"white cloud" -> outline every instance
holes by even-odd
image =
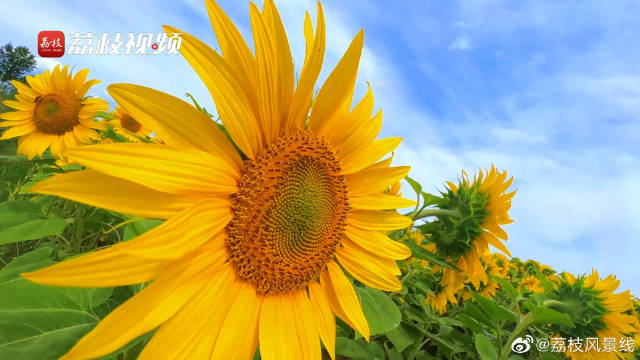
[[[466,51],[471,49],[471,45],[470,41],[466,36],[462,35],[460,35],[450,44],[449,49],[454,50],[462,51]]]
[[[45,58],[37,57],[36,59],[37,63],[36,66],[37,70],[41,71],[48,70],[52,70],[58,65],[62,65],[61,62],[52,58]]]

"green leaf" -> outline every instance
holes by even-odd
[[[441,204],[443,200],[442,199],[442,198],[437,196],[423,191],[422,193],[421,193],[424,200],[424,202],[423,206],[428,206]]]
[[[23,200],[13,200],[0,203],[0,231],[13,226],[27,222],[31,220],[39,219],[43,217],[41,209],[41,205],[35,202]]]
[[[376,342],[366,343],[362,339],[358,340],[353,340],[343,337],[336,337],[336,354],[352,359],[383,360],[385,359],[384,351],[382,347],[378,344]]]
[[[491,319],[495,322],[500,321],[516,321],[516,315],[499,304],[480,295],[475,292],[472,292],[473,297],[474,297],[483,311],[488,314]]]
[[[0,270],[0,283],[2,283],[17,278],[20,273],[27,272],[42,268],[46,266],[54,264],[54,263],[51,259],[52,248],[48,247],[42,247],[44,248],[37,249],[21,256],[12,261]]]
[[[57,234],[63,231],[66,226],[74,220],[70,219],[41,219],[31,221],[10,227],[1,231],[0,232],[0,245],[23,241],[39,239],[48,236]]]
[[[530,311],[533,317],[534,323],[538,323],[545,324],[550,323],[568,327],[573,328],[575,326],[568,315],[552,309],[534,304],[534,303],[528,301],[523,303],[523,307]]]
[[[460,313],[457,315],[457,319],[461,322],[468,328],[472,330],[472,331],[476,333],[480,333],[485,330],[484,329],[478,321],[472,317],[465,313]]]
[[[400,311],[391,298],[381,291],[369,288],[356,288],[360,298],[363,311],[369,325],[371,335],[374,335],[386,332],[395,329],[400,323],[402,318]]]
[[[32,270],[33,264],[48,265],[51,249],[43,248],[26,254],[14,260],[0,271],[0,342],[0,352],[3,358],[15,360],[56,360],[67,351],[100,320],[92,310],[106,301],[111,294],[112,289],[89,289],[54,287],[38,285],[16,276],[23,270]]]
[[[414,240],[408,239],[403,239],[399,240],[408,247],[409,247],[412,252],[412,256],[420,259],[429,261],[431,263],[439,265],[450,269],[459,270],[458,268],[451,264],[445,261],[434,254],[415,244]]]
[[[497,360],[498,356],[497,351],[491,342],[488,337],[482,334],[477,334],[475,340],[475,345],[479,355],[482,360]]]
[[[414,329],[404,324],[400,324],[399,326],[392,330],[386,332],[386,335],[392,343],[397,351],[401,352],[420,338],[420,333]]]
[[[512,299],[517,300],[520,294],[518,291],[511,283],[504,279],[496,276],[497,277],[493,277],[493,280],[497,281],[500,285],[501,289],[505,291]]]
[[[418,199],[422,192],[422,186],[420,183],[408,176],[406,176],[405,179],[409,184],[415,192],[418,197]]]
[[[442,346],[447,352],[454,353],[464,352],[464,349],[454,342],[439,335],[429,334],[431,333],[426,333],[427,337],[432,341]]]
[[[470,302],[464,302],[464,308],[463,312],[478,322],[483,324],[489,327],[493,327],[494,325],[492,319],[488,315],[483,312],[475,305]]]
[[[124,232],[123,239],[126,241],[138,236],[150,230],[163,223],[163,220],[145,219],[143,220],[136,221],[127,225]]]

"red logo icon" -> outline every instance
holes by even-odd
[[[60,57],[64,55],[65,49],[65,39],[63,31],[41,31],[38,35],[38,54],[42,57]]]

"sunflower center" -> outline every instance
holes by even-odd
[[[339,163],[333,150],[322,140],[307,131],[297,131],[284,136],[267,148],[257,159],[246,161],[239,184],[239,191],[232,196],[232,208],[234,215],[226,230],[228,234],[226,242],[232,262],[239,277],[255,284],[259,292],[264,294],[283,293],[303,288],[310,281],[317,279],[327,262],[331,260],[344,232],[347,212],[349,207],[344,176],[340,174]]]
[[[123,128],[130,131],[134,133],[136,133],[140,131],[142,127],[142,124],[141,124],[128,114],[123,114],[125,115],[122,115],[120,123]]]
[[[55,135],[61,135],[73,129],[79,122],[78,116],[82,106],[80,102],[73,93],[61,93],[57,94],[51,94],[40,97],[36,100],[36,104],[33,121],[37,129],[43,133]]]

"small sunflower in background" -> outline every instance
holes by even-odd
[[[523,277],[520,282],[519,285],[527,291],[534,293],[543,293],[544,289],[541,282],[537,276],[533,275],[530,275]]]
[[[578,339],[597,338],[600,349],[587,349],[583,342],[581,350],[567,348],[565,355],[573,360],[602,359],[606,360],[631,359],[635,358],[633,351],[621,351],[620,342],[626,340],[632,346],[640,330],[640,324],[633,314],[634,308],[634,300],[629,291],[614,293],[619,286],[619,280],[611,275],[603,279],[600,278],[598,273],[594,270],[590,275],[584,275],[576,277],[568,273],[563,273],[560,281],[549,295],[551,300],[546,301],[546,305],[567,314],[575,326],[571,328],[567,327],[554,325],[551,329],[561,337]],[[606,340],[615,339],[616,352],[608,352],[602,351],[602,347]]]
[[[131,240],[21,276],[48,285],[94,287],[151,283],[108,315],[63,356],[63,360],[98,358],[119,349],[140,335],[156,330],[138,359],[252,359],[258,345],[262,360],[321,359],[321,340],[331,357],[335,359],[336,315],[368,340],[371,333],[357,294],[346,272],[365,285],[390,292],[402,289],[397,261],[412,255],[409,249],[383,233],[409,227],[413,220],[392,210],[417,205],[414,201],[382,192],[407,174],[410,167],[393,167],[383,158],[400,144],[401,138],[376,139],[382,125],[382,111],[374,112],[373,94],[370,89],[352,110],[353,95],[364,38],[362,31],[357,34],[311,105],[324,57],[326,23],[319,3],[315,31],[308,13],[303,26],[307,49],[297,86],[287,36],[274,2],[265,0],[263,9],[249,4],[255,54],[216,1],[205,1],[221,54],[188,33],[166,26],[166,32],[182,33],[181,52],[208,87],[226,131],[193,106],[166,93],[133,84],[112,84],[107,90],[122,108],[140,123],[153,129],[166,144],[140,143],[119,143],[85,146],[65,151],[63,155],[88,168],[51,177],[30,188],[33,192],[54,195],[107,209],[148,218],[167,219],[163,224]]]
[[[86,80],[89,69],[78,71],[73,77],[66,64],[62,69],[58,64],[52,71],[47,70],[41,74],[26,77],[27,85],[15,80],[11,82],[18,91],[15,96],[16,100],[4,100],[3,104],[16,110],[0,114],[0,127],[8,127],[1,136],[0,140],[19,137],[17,153],[25,155],[29,159],[40,156],[49,148],[53,157],[59,159],[63,150],[83,144],[89,144],[101,138],[95,129],[100,129],[104,126],[93,119],[98,112],[107,111],[109,107],[105,100],[86,96],[89,89],[101,81],[97,80]]]
[[[121,107],[118,105],[113,113],[114,118],[107,121],[107,124],[111,126],[117,134],[132,142],[141,142],[141,139],[148,139],[153,131],[137,121]]]
[[[500,277],[506,279],[510,278],[510,272],[512,268],[512,264],[509,258],[508,258],[504,255],[500,253],[494,252],[495,253],[491,253],[491,255],[496,266],[496,268],[500,268]]]
[[[462,290],[465,283],[471,283],[475,289],[480,289],[482,284],[488,284],[487,273],[480,259],[481,255],[489,250],[489,244],[510,256],[510,252],[504,244],[508,237],[502,226],[513,222],[508,214],[515,191],[507,192],[513,180],[507,177],[507,171],[499,171],[492,165],[490,170],[480,170],[472,182],[463,170],[461,182],[457,185],[447,181],[447,192],[442,194],[443,202],[434,210],[426,210],[425,214],[434,214],[437,218],[427,226],[431,235],[431,240],[436,244],[437,254],[456,266],[459,270],[444,268],[441,285],[447,299],[454,299],[454,295]]]
[[[488,275],[488,279],[487,283],[481,283],[480,288],[474,290],[484,297],[493,298],[500,288],[499,282],[494,279],[499,278],[505,279],[508,274],[508,260],[506,261],[496,256],[501,254],[492,253],[487,250],[481,257],[481,261],[484,265],[485,271]],[[463,300],[474,300],[468,284],[463,293]]]

